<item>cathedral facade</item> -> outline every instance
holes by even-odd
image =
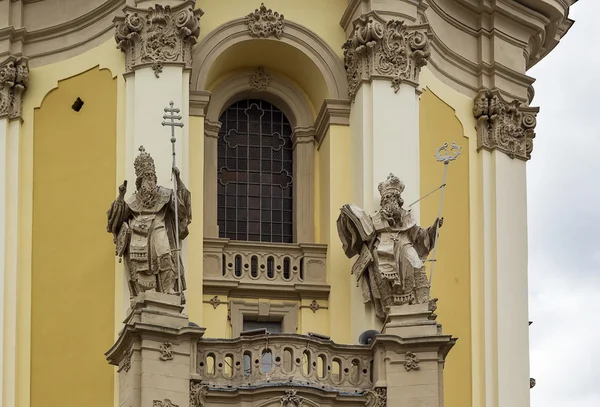
[[[226,403],[247,406],[299,405],[500,407],[529,406],[529,373],[526,166],[535,156],[536,105],[532,78],[526,72],[552,51],[574,22],[567,17],[574,0],[272,0],[263,4],[239,0],[0,0],[0,162],[0,313],[1,407],[83,406],[211,407]],[[367,224],[346,233],[366,242],[353,253],[341,240],[340,209],[351,203],[367,214],[381,214],[382,198],[390,190],[419,226],[420,264],[400,281],[410,286],[375,302],[373,298],[376,270],[372,264],[400,264],[397,240],[412,241],[406,228]],[[161,196],[144,207],[142,190],[160,186]],[[383,251],[386,238],[393,249]]]

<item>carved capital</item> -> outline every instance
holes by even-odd
[[[28,77],[29,71],[27,58],[23,57],[17,57],[9,56],[4,62],[0,63],[0,118],[5,117],[12,119],[20,118],[22,114],[22,100],[23,94],[27,87],[28,83]]]
[[[126,61],[126,71],[131,72],[139,68],[149,66],[154,70],[155,76],[159,77],[164,65],[179,65],[190,69],[192,65],[192,49],[197,40],[200,33],[200,16],[204,13],[199,9],[194,10],[195,0],[190,0],[176,7],[156,5],[147,9],[140,9],[127,6],[124,10],[125,17],[115,17],[115,38],[118,49],[125,53]]]
[[[354,21],[354,31],[343,46],[345,68],[347,73],[349,96],[353,100],[360,84],[364,81],[369,81],[374,77],[381,77],[391,79],[393,91],[398,92],[402,81],[417,87],[421,68],[426,65],[430,56],[428,25],[409,26],[402,20],[391,20],[385,21],[375,13],[370,13],[362,16]]]
[[[266,38],[270,36],[274,36],[278,39],[280,39],[283,33],[284,27],[284,15],[266,8],[262,2],[261,6],[252,13],[248,14],[246,17],[246,22],[249,31],[249,35],[254,38]]]
[[[535,135],[536,118],[539,108],[525,106],[518,100],[507,102],[500,94],[498,90],[492,90],[482,89],[474,101],[473,113],[477,121],[477,137],[478,149],[497,150],[504,152],[512,158],[518,158],[524,160],[530,160],[533,148],[533,139]]]

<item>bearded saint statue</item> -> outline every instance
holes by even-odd
[[[191,222],[191,195],[181,180],[179,170],[173,167],[177,183],[176,203],[172,189],[165,188],[157,185],[154,160],[141,145],[134,164],[137,191],[127,200],[123,199],[126,192],[126,182],[119,187],[119,195],[107,212],[108,220],[107,231],[113,234],[117,257],[125,257],[125,268],[128,278],[131,298],[144,291],[154,291],[172,294],[177,293],[178,284],[177,257],[177,239],[184,240],[188,234],[188,226]],[[180,258],[181,288],[182,292],[186,288],[183,267]],[[179,236],[175,237],[175,221],[179,222]],[[178,220],[175,219],[175,207],[177,203]]]
[[[364,303],[373,303],[377,317],[384,320],[390,306],[395,305],[413,304],[430,302],[430,287],[425,268],[425,260],[435,244],[436,229],[442,226],[444,218],[436,219],[433,226],[424,229],[418,226],[410,211],[403,208],[404,202],[401,195],[405,187],[399,178],[390,173],[385,182],[379,184],[378,189],[381,196],[381,209],[371,216],[367,215],[362,209],[354,205],[344,205],[337,221],[338,232],[345,254],[350,258],[359,255],[351,270],[361,285]]]

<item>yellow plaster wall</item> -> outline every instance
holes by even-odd
[[[109,71],[97,68],[60,82],[58,88],[49,93],[34,116],[33,153],[33,210],[31,304],[31,407],[59,405],[66,407],[92,406],[106,406],[113,404],[113,369],[106,361],[103,354],[113,344],[115,308],[114,246],[111,237],[106,231],[106,210],[115,197],[116,179],[117,82]],[[79,113],[72,111],[71,106],[78,96],[86,103]]]
[[[336,222],[339,215],[339,209],[345,204],[352,201],[352,181],[349,176],[351,167],[351,155],[350,128],[346,126],[332,125],[327,132],[317,154],[319,183],[318,201],[320,226],[318,229],[319,243],[328,243],[327,262],[327,280],[331,287],[329,299],[329,331],[332,340],[339,343],[355,343],[356,338],[351,338],[350,331],[350,306],[351,262],[344,254],[337,232]]]
[[[288,0],[271,0],[265,3],[266,7],[284,15],[285,20],[292,21],[302,25],[315,32],[328,43],[341,58],[342,54],[341,45],[346,41],[344,32],[339,23],[348,4],[348,0],[306,0],[302,1],[302,7],[298,7],[297,2]],[[196,7],[201,8],[205,13],[202,18],[200,40],[217,27],[231,20],[245,17],[259,7],[261,2],[249,2],[245,0],[204,0],[196,2]]]
[[[472,374],[471,361],[470,247],[469,156],[468,140],[464,136],[463,127],[457,118],[453,109],[428,89],[422,95],[420,101],[420,134],[421,196],[441,185],[444,164],[437,162],[434,156],[436,149],[445,143],[454,141],[464,147],[458,159],[449,164],[443,206],[444,225],[440,232],[437,251],[437,258],[432,286],[432,296],[438,298],[438,322],[442,324],[444,332],[460,339],[451,351],[446,363],[444,375],[445,405],[451,407],[472,406],[471,378]],[[432,225],[438,211],[440,191],[421,201],[421,225],[425,227]]]

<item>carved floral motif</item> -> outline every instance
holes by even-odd
[[[28,62],[27,58],[21,57],[14,57],[10,56],[7,60],[0,64],[0,118],[6,116],[10,119],[20,118],[22,113],[22,96],[28,85]]]
[[[218,296],[216,295],[210,299],[209,302],[213,307],[215,309],[219,306],[221,302]]]
[[[539,108],[528,107],[516,100],[506,102],[497,90],[484,90],[479,93],[474,102],[473,114],[477,120],[477,137],[478,149],[499,150],[514,158],[529,160],[533,149],[533,139],[535,135],[536,118]]]
[[[154,400],[153,403],[153,407],[179,407],[179,406],[174,404],[170,399],[165,399],[162,401],[158,400]]]
[[[249,81],[250,88],[257,91],[265,91],[269,86],[271,82],[271,76],[269,73],[265,72],[263,68],[260,67],[250,76]]]
[[[344,54],[344,61],[347,74],[350,98],[354,99],[357,90],[361,82],[367,80],[374,76],[391,78],[394,91],[398,91],[402,82],[407,82],[416,86],[421,68],[426,65],[430,56],[428,35],[422,30],[422,26],[416,27],[408,27],[402,20],[390,20],[386,22],[374,15],[363,15],[354,22],[354,31],[343,46]]]
[[[284,27],[284,15],[266,8],[262,2],[261,6],[252,13],[248,14],[246,17],[246,23],[248,26],[250,36],[256,38],[266,38],[273,35],[278,39],[280,39],[283,33]]]
[[[384,387],[380,387],[365,391],[367,398],[365,405],[367,407],[386,407],[387,403],[387,388]]]
[[[160,358],[162,361],[166,361],[174,359],[173,358],[173,352],[172,343],[168,342],[164,342],[164,343],[160,345],[160,350],[161,354]]]
[[[316,311],[320,309],[320,306],[316,300],[312,300],[312,301],[309,306],[309,308],[314,312],[312,313],[316,313]]]
[[[281,403],[281,407],[301,407],[303,403],[303,398],[297,395],[297,391],[295,390],[286,390],[285,394],[282,397],[280,401]]]
[[[191,381],[190,384],[190,400],[189,398],[190,407],[204,407],[206,402],[206,398],[208,391],[208,386],[204,385],[199,382]]]
[[[116,18],[115,23],[117,48],[124,52],[126,56],[126,71],[130,72],[139,67],[151,66],[158,79],[165,63],[180,64],[190,68],[192,63],[192,47],[197,41],[200,31],[199,18],[202,14],[201,10],[189,7],[177,10],[170,7],[157,4],[155,7],[145,10],[134,8],[126,8],[125,16]]]
[[[126,371],[124,372],[128,372],[130,370],[131,366],[132,351],[130,349],[126,354],[123,360],[122,369]]]
[[[420,370],[419,360],[415,354],[409,351],[407,351],[405,355],[404,365],[406,370],[407,371],[416,370]]]

